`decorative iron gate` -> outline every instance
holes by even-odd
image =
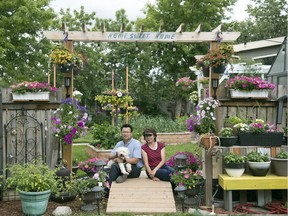
[[[45,157],[46,153],[43,138],[43,123],[38,122],[35,116],[35,112],[29,112],[22,107],[20,111],[16,111],[16,114],[11,114],[11,120],[6,124],[4,124],[5,138],[5,146],[6,164],[21,163],[27,163],[31,162],[36,159],[41,159],[46,162]]]

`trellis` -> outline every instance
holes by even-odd
[[[82,25],[82,31],[69,31],[64,22],[62,26],[62,31],[45,31],[43,32],[47,39],[54,41],[64,41],[64,45],[69,51],[73,52],[73,41],[92,42],[109,42],[156,43],[195,43],[210,42],[210,50],[218,50],[218,42],[233,42],[240,36],[240,32],[222,32],[221,30],[222,24],[210,32],[201,32],[201,24],[196,28],[194,32],[184,32],[184,24],[180,25],[175,32],[163,32],[163,26],[160,24],[158,32],[144,32],[144,25],[141,25],[139,32],[125,32],[124,25],[121,25],[120,32],[106,32],[104,23],[101,23],[100,32],[88,32],[85,24]],[[210,151],[205,155],[206,185],[206,194],[205,192],[206,200],[206,205],[211,205],[212,201],[212,155]],[[67,161],[70,170],[72,166],[72,144],[63,150],[63,159]],[[73,71],[65,74],[65,77],[71,77],[71,85],[68,93],[73,97],[72,90],[73,92]],[[211,84],[212,78],[219,78],[219,74],[212,73],[210,67],[209,84]],[[218,111],[216,111],[216,125],[218,125],[217,121]],[[212,95],[212,90],[210,87],[210,95]]]

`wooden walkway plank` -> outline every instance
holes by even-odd
[[[114,214],[126,212],[130,213],[141,214],[173,213],[177,212],[176,211],[176,207],[172,189],[170,182],[166,182],[162,181],[158,182],[153,181],[147,178],[146,174],[141,174],[140,178],[128,179],[123,183],[119,183],[113,182],[110,190],[109,197],[107,205],[106,214]]]

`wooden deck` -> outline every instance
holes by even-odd
[[[172,189],[170,182],[156,182],[151,180],[147,178],[145,173],[142,171],[141,177],[133,179],[128,179],[123,183],[119,183],[113,182],[110,192],[106,212],[108,214],[114,214],[126,212],[137,214],[143,214],[176,213],[176,207]]]

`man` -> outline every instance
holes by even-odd
[[[112,151],[110,157],[109,155],[109,160],[113,160],[116,162],[112,164],[112,165],[109,172],[109,183],[111,187],[112,182],[115,181],[118,183],[123,183],[127,178],[137,178],[140,176],[143,165],[141,153],[141,146],[142,144],[137,140],[133,138],[132,137],[133,127],[129,124],[124,124],[121,128],[122,139],[124,139],[122,141],[118,142]],[[130,155],[129,153],[129,158],[125,158],[126,162],[131,164],[132,165],[132,169],[129,175],[123,174],[121,172],[118,162],[121,162],[119,158],[117,158],[116,152],[117,151],[115,150],[120,147],[126,147],[129,149]]]

